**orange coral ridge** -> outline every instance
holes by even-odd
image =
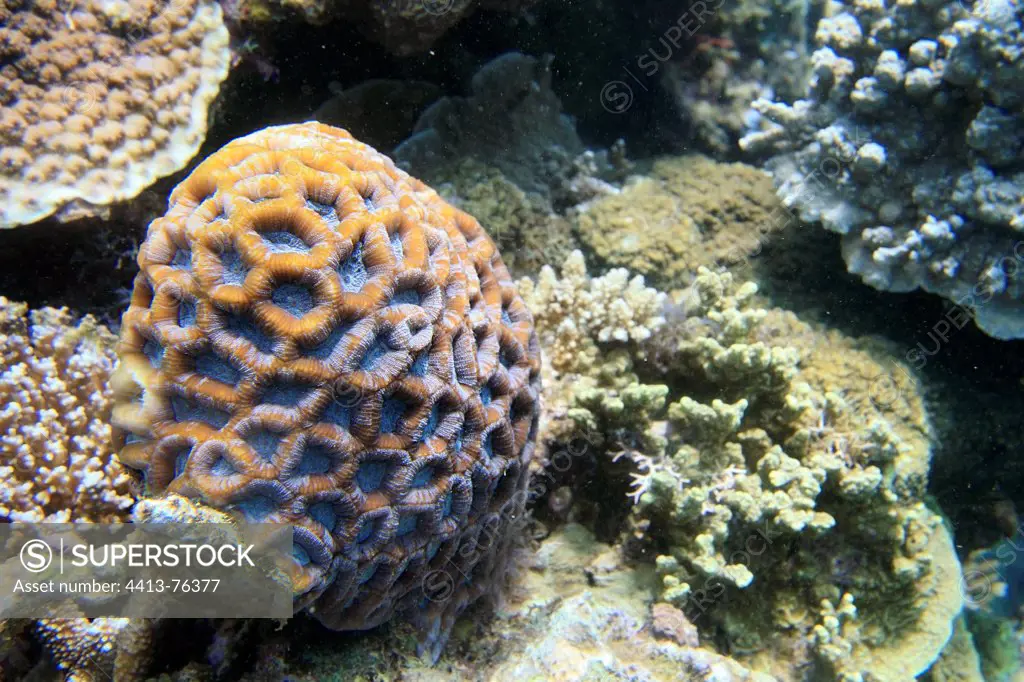
[[[122,362],[112,381],[118,401],[114,413],[123,463],[144,473],[148,495],[177,492],[252,521],[285,522],[294,526],[298,602],[337,629],[367,629],[404,610],[443,637],[457,613],[501,579],[512,538],[507,527],[522,509],[538,414],[539,352],[532,320],[493,243],[476,220],[446,203],[430,188],[396,168],[391,160],[337,128],[308,123],[268,128],[232,142],[203,162],[171,195],[169,212],[152,223],[139,255],[140,269],[117,349]],[[454,593],[438,600],[421,585],[432,574],[437,584],[457,584]]]

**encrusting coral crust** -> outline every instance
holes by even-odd
[[[74,324],[68,311],[46,308],[28,313],[27,306],[0,298],[0,432],[0,520],[40,522],[115,522],[125,520],[134,501],[132,479],[111,450],[111,431],[109,423],[113,400],[107,383],[116,362],[114,351],[116,337],[89,316]]]
[[[790,216],[775,194],[770,177],[761,171],[741,163],[722,163],[698,155],[659,159],[647,175],[635,178],[618,193],[597,199],[580,208],[575,228],[581,244],[606,265],[626,268],[645,277],[653,284],[666,289],[687,286],[698,266],[738,265],[757,255],[764,241],[788,222]]]
[[[103,206],[133,198],[156,180],[182,168],[197,151],[206,134],[209,107],[228,73],[230,61],[229,38],[218,3],[211,0],[88,0],[74,2],[2,0],[0,8],[0,229],[35,222],[54,213],[67,219],[101,212]]]
[[[502,580],[514,535],[507,530],[522,509],[536,423],[540,361],[532,320],[492,242],[475,219],[445,203],[435,192],[344,131],[313,123],[269,128],[234,141],[207,159],[172,192],[168,214],[153,222],[139,256],[140,269],[119,344],[120,368],[114,378],[122,462],[143,472],[148,494],[180,493],[248,520],[286,522],[295,528],[298,601],[331,628],[366,629],[408,611],[436,655],[457,613]],[[450,578],[452,591],[441,599],[428,591],[425,576]]]

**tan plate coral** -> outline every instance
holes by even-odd
[[[230,68],[229,39],[218,3],[211,0],[83,0],[74,2],[4,0],[0,2],[0,159],[0,229],[34,222],[56,213],[64,219],[101,212],[103,206],[133,198],[153,182],[182,168],[198,150],[206,135],[209,108]]]

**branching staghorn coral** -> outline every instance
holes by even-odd
[[[656,566],[662,581],[659,597],[680,607],[699,628],[704,642],[720,642],[749,667],[786,679],[799,679],[804,666],[814,666],[827,679],[909,679],[927,669],[943,648],[960,608],[959,564],[943,521],[923,503],[930,457],[929,428],[916,381],[880,346],[812,328],[788,312],[758,308],[755,285],[734,283],[732,276],[700,269],[690,290],[673,292],[663,315],[667,318],[646,340],[611,349],[595,341],[593,369],[564,369],[557,381],[572,388],[549,403],[549,423],[569,422],[597,434],[609,457],[637,463],[623,489],[638,502],[632,511],[626,547],[639,556],[658,555]],[[627,391],[659,388],[643,409],[605,410]],[[542,330],[563,329],[558,305],[546,309]],[[573,437],[573,428],[547,428],[541,436],[550,440]],[[541,331],[542,347],[558,337]],[[621,444],[626,429],[633,435],[630,448]],[[665,384],[644,384],[652,374]],[[606,400],[592,399],[597,390]]]
[[[75,323],[67,311],[46,308],[28,313],[27,306],[0,297],[0,428],[0,517],[3,521],[62,522],[113,522],[125,520],[134,501],[132,479],[113,454],[109,421],[113,400],[106,383],[117,361],[114,352],[115,336],[89,316]]]

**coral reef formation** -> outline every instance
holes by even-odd
[[[106,383],[115,366],[115,336],[89,316],[74,323],[68,311],[45,308],[27,313],[27,306],[0,297],[0,406],[0,520],[35,522],[115,522],[125,520],[134,501],[132,479],[111,450],[109,418],[114,400]]]
[[[412,136],[394,150],[395,160],[407,170],[434,183],[452,174],[451,168],[467,159],[477,160],[498,170],[524,191],[548,196],[570,172],[575,158],[583,152],[583,146],[569,117],[562,113],[560,101],[551,88],[551,57],[537,58],[512,51],[490,61],[473,76],[468,97],[443,97],[426,110],[418,122]]]
[[[368,629],[406,611],[436,656],[457,613],[500,582],[514,538],[509,525],[521,513],[536,428],[540,358],[532,320],[492,242],[474,218],[446,204],[434,191],[340,129],[309,123],[269,128],[235,140],[207,159],[172,192],[168,214],[152,223],[139,255],[140,270],[117,349],[122,362],[112,381],[119,402],[114,411],[123,463],[142,472],[148,494],[178,493],[246,519],[289,523],[294,527],[297,601],[333,629]],[[449,578],[449,593],[436,595],[428,577]]]
[[[1018,169],[1024,129],[1023,67],[1024,9],[1014,3],[996,0],[989,2],[901,2],[889,7],[867,2],[837,2],[835,12],[819,21],[815,37],[819,47],[812,56],[812,78],[804,98],[788,104],[759,100],[754,107],[763,116],[759,129],[740,141],[749,152],[773,154],[769,162],[782,198],[807,220],[840,234],[847,268],[875,288],[893,291],[924,289],[972,310],[978,327],[996,338],[1024,338],[1024,282],[1021,278],[1019,237],[1024,226],[1024,178]]]
[[[447,200],[478,219],[498,245],[509,269],[516,276],[536,275],[546,263],[562,263],[577,246],[569,218],[554,212],[549,202],[537,193],[526,193],[499,170],[472,159],[467,159],[456,166],[450,176],[435,188]]]
[[[399,56],[410,56],[427,50],[452,27],[479,9],[509,12],[519,12],[533,4],[537,0],[393,0],[386,2],[371,0],[228,0],[233,19],[244,24],[259,24],[280,20],[293,14],[311,23],[322,24],[338,19],[354,24],[366,37],[379,43],[392,53]]]
[[[619,484],[634,501],[625,545],[630,554],[657,558],[661,600],[677,606],[697,627],[703,641],[719,643],[750,668],[794,680],[807,665],[832,679],[859,679],[869,673],[880,679],[908,679],[927,670],[945,646],[961,608],[960,568],[947,528],[923,502],[930,462],[929,427],[915,379],[878,346],[812,328],[790,313],[758,308],[754,284],[737,285],[731,275],[700,270],[690,290],[674,292],[653,335],[613,335],[597,341],[592,363],[557,365],[561,335],[569,335],[590,313],[581,301],[561,310],[525,286],[525,299],[537,308],[538,334],[551,360],[547,420],[541,430],[548,452],[580,436],[605,459],[605,470],[631,461],[632,485]],[[560,285],[572,291],[587,287],[575,267]]]
[[[322,123],[346,129],[359,139],[379,150],[387,153],[410,135],[424,110],[441,96],[442,90],[435,84],[424,81],[410,81],[390,79],[372,79],[344,89],[337,82],[330,85],[333,96],[322,104],[314,113],[312,118]]]
[[[699,155],[658,159],[648,174],[633,178],[620,192],[599,198],[580,207],[575,226],[580,242],[604,264],[625,268],[645,276],[651,283],[666,289],[686,286],[699,266],[740,265],[758,254],[764,241],[793,218],[775,195],[770,178],[763,172],[741,163],[721,163]]]
[[[229,38],[218,3],[211,0],[157,0],[141,3],[124,0],[93,0],[71,3],[6,1],[0,4],[0,178],[0,229],[31,223],[57,212],[66,219],[99,212],[112,203],[133,198],[157,179],[181,169],[197,151],[206,134],[209,108],[229,70]]]

